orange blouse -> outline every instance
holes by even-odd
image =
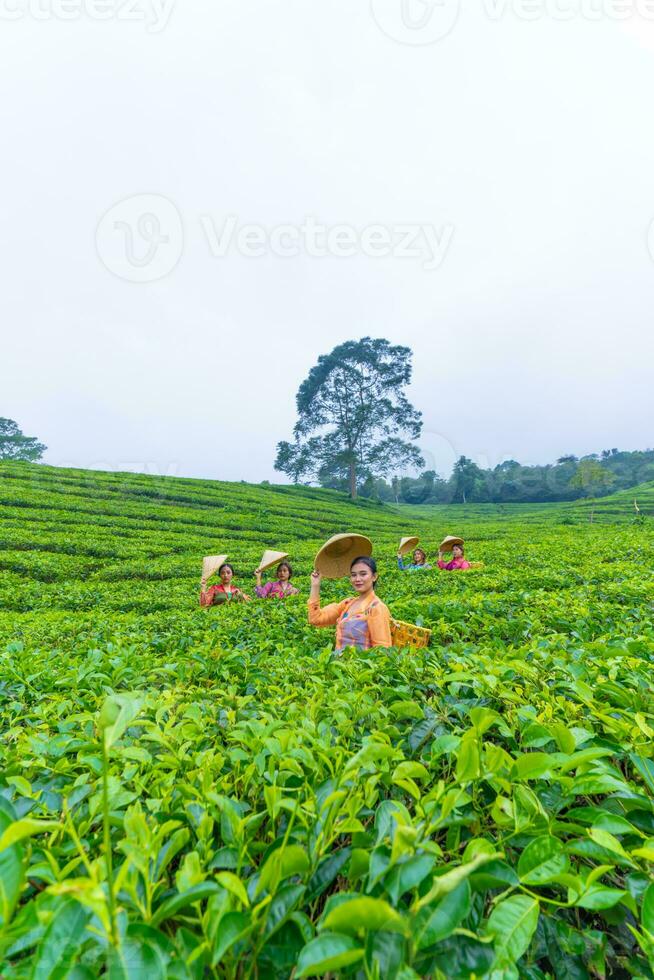
[[[308,599],[308,621],[311,626],[336,626],[336,650],[340,651],[349,645],[361,649],[369,649],[373,647],[391,647],[392,643],[390,626],[391,618],[387,606],[377,598],[374,592],[364,607],[357,610],[350,617],[349,610],[357,597],[352,597],[337,603],[332,603],[321,609],[319,599]]]

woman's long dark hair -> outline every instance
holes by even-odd
[[[350,567],[350,572],[356,564],[362,563],[368,567],[373,574],[377,574],[377,565],[375,559],[369,556],[361,556],[352,560]]]

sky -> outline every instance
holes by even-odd
[[[609,448],[643,449],[654,445],[654,125],[654,0],[471,0],[465,7],[453,0],[112,0],[0,0],[0,182],[3,220],[0,241],[0,413],[48,445],[45,463],[230,480],[285,480],[273,470],[276,443],[292,436],[297,388],[319,356],[346,340],[369,335],[408,345],[415,354],[410,400],[423,414],[422,447],[427,466],[446,476],[461,453],[488,467],[510,458],[534,464]]]

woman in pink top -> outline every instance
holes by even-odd
[[[447,563],[443,557],[443,551],[439,549],[437,565],[441,570],[465,570],[471,567],[470,563],[465,559],[463,546],[457,544],[452,547],[452,559]]]
[[[255,593],[259,598],[285,598],[288,596],[299,594],[299,590],[291,584],[292,570],[291,566],[287,561],[282,561],[277,567],[276,572],[277,580],[274,582],[269,582],[264,585],[261,584],[262,574],[260,568],[255,571],[256,582]]]

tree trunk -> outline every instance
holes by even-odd
[[[351,461],[349,465],[349,472],[350,494],[352,500],[357,499],[356,467],[355,461]]]

